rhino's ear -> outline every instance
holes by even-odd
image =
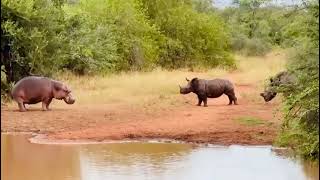
[[[198,86],[199,82],[197,76],[195,79],[194,77],[191,81],[191,84],[192,88],[196,89]]]
[[[186,80],[188,83],[190,81],[187,77]]]

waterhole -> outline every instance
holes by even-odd
[[[282,155],[273,151],[271,146],[222,146],[196,147],[189,144],[167,143],[154,143],[142,142],[75,145],[51,145],[33,144],[28,141],[28,137],[24,135],[15,135],[1,134],[1,178],[5,180],[142,180],[146,179],[151,180],[255,180],[312,180],[319,179],[318,165],[312,163],[302,162]]]

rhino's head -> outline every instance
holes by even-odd
[[[186,80],[188,83],[186,86],[182,87],[179,85],[180,89],[180,94],[187,94],[191,92],[193,92],[196,87],[198,83],[198,78],[194,78],[190,81],[187,77]]]
[[[266,90],[262,93],[260,93],[260,97],[261,96],[264,98],[265,102],[268,102],[272,100],[277,94],[277,93],[271,90]]]
[[[261,96],[263,97],[265,102],[269,102],[270,101],[277,95],[276,91],[272,90],[272,87],[275,87],[280,85],[280,81],[279,78],[275,77],[271,77],[269,80],[269,84],[265,90],[263,91],[265,92],[260,93],[260,97]]]

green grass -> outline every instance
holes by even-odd
[[[240,117],[236,119],[235,120],[242,125],[253,126],[265,124],[266,123],[262,120],[258,118],[254,117],[244,116],[246,117]]]

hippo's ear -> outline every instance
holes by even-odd
[[[62,84],[55,82],[53,82],[53,86],[56,91],[60,91],[62,88]]]
[[[187,77],[186,80],[188,83],[190,81]]]

